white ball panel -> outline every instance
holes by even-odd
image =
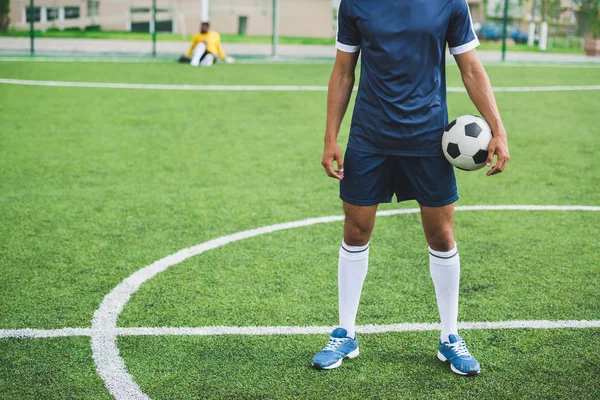
[[[480,134],[477,139],[479,143],[480,148],[486,150],[489,148],[489,144],[492,138],[491,130],[485,129]]]
[[[461,155],[454,160],[454,165],[459,168],[466,170],[472,170],[475,166],[475,164],[472,158],[473,157],[463,156],[465,155]]]
[[[464,135],[464,126],[457,124],[453,126],[449,132],[445,132],[448,138],[448,142],[459,143],[459,141]]]
[[[448,132],[444,132],[442,138],[442,148],[445,153],[447,146],[449,142],[449,136],[450,136]]]
[[[470,156],[474,155],[481,149],[479,141],[475,138],[467,136],[462,136],[458,142],[459,148],[461,155]]]
[[[472,115],[464,115],[457,118],[457,125],[459,124],[463,126],[463,127],[471,123],[478,122],[481,120],[479,117]]]

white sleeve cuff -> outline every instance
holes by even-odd
[[[476,38],[470,42],[467,43],[456,47],[450,47],[449,50],[450,54],[455,55],[457,55],[465,53],[471,50],[476,48],[480,44],[479,40]]]
[[[360,49],[360,45],[348,45],[341,43],[338,41],[336,41],[336,48],[341,51],[348,53],[354,53],[359,51]]]

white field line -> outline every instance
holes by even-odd
[[[141,390],[127,370],[118,350],[116,333],[101,333],[105,332],[114,332],[117,328],[117,322],[119,315],[134,292],[145,282],[169,267],[201,253],[237,241],[261,235],[266,233],[316,224],[343,220],[342,216],[327,217],[310,219],[268,226],[228,235],[179,251],[135,272],[114,288],[102,301],[92,320],[92,332],[91,341],[92,353],[97,371],[104,382],[110,394],[118,400],[125,399],[150,399]]]
[[[590,85],[588,86],[542,86],[520,87],[497,87],[493,88],[493,92],[541,92],[564,91],[593,91],[600,90],[600,85]],[[450,92],[464,92],[467,91],[463,88],[446,88]]]
[[[180,336],[263,335],[297,335],[330,334],[335,326],[303,326],[241,327],[217,326],[213,327],[189,328],[117,328],[117,336],[169,336],[173,335]],[[600,328],[600,320],[559,320],[555,321],[537,320],[485,322],[459,322],[458,328],[462,330],[513,329],[521,329],[525,328],[540,329],[581,328]],[[363,334],[371,334],[395,332],[403,332],[440,330],[441,326],[437,323],[399,323],[401,324],[378,325],[363,325],[355,327],[357,332]]]
[[[32,57],[26,56],[20,57],[2,56],[0,53],[0,62],[46,62],[69,63],[152,63],[173,64],[174,60],[162,58],[154,59],[148,57],[144,58],[126,57],[98,57],[90,56],[89,58],[79,57],[36,56]],[[263,59],[237,59],[235,64],[293,64],[302,65],[325,64],[333,65],[335,59],[294,59],[272,58],[267,58]],[[583,69],[594,65],[588,64],[581,64]],[[571,65],[577,66],[576,63]]]
[[[124,361],[121,357],[117,345],[118,329],[117,324],[118,318],[125,305],[142,284],[168,268],[196,255],[238,241],[277,231],[343,220],[344,216],[328,216],[272,225],[240,232],[217,238],[195,246],[181,250],[135,272],[114,288],[103,300],[93,316],[91,340],[92,354],[97,370],[109,392],[116,400],[135,399],[149,399],[126,369]],[[497,206],[470,206],[456,207],[456,211],[490,210],[565,211],[600,211],[600,206],[556,206],[518,205],[499,205]],[[401,209],[378,212],[378,216],[418,213],[418,208]]]
[[[57,87],[85,88],[120,89],[153,90],[192,91],[264,91],[287,92],[291,91],[312,92],[323,92],[327,91],[327,86],[305,86],[283,85],[186,85],[152,84],[112,83],[92,82],[43,81],[39,80],[24,80],[0,78],[0,84],[6,84],[30,86]],[[496,92],[541,92],[564,91],[595,91],[600,90],[600,85],[589,85],[587,86],[542,86],[520,87],[496,87],[492,90]],[[457,92],[461,93],[466,92],[465,88],[461,87],[448,87],[446,92]],[[355,86],[354,91],[358,90]]]
[[[211,326],[207,327],[144,327],[118,328],[113,331],[102,331],[97,333],[118,336],[212,336],[235,335],[299,335],[328,334],[336,327],[332,326],[247,326],[243,327],[229,326]],[[460,330],[525,329],[556,329],[573,328],[577,329],[592,328],[600,328],[600,320],[518,320],[514,321],[484,322],[459,322],[458,326]],[[63,328],[51,330],[25,329],[8,329],[0,330],[0,339],[5,338],[32,339],[66,337],[90,337],[95,332],[89,328]],[[401,323],[399,324],[377,325],[364,325],[356,327],[356,331],[361,334],[371,334],[397,332],[430,331],[440,329],[440,323]]]
[[[0,62],[46,62],[69,63],[144,63],[162,63],[166,61],[161,59],[141,58],[128,58],[100,57],[80,58],[74,57],[36,56],[32,57],[28,56],[19,57],[3,56],[0,53]],[[582,65],[583,68],[586,65]]]
[[[0,329],[0,339],[5,338],[18,338],[23,339],[46,338],[68,337],[85,336],[91,336],[92,333],[90,328],[66,328],[50,330],[32,329],[26,328],[28,329]]]
[[[141,84],[119,83],[76,82],[50,81],[28,80],[8,79],[0,78],[0,84],[8,84],[32,86],[65,87],[88,88],[125,89],[150,90],[198,91],[327,91],[327,86],[316,86],[264,85],[180,85],[158,84]]]

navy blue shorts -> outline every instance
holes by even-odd
[[[340,198],[347,203],[362,206],[366,206],[391,202],[394,193],[398,202],[408,200],[417,200],[419,204],[430,207],[439,207],[453,203],[458,200],[456,181],[453,168],[443,155],[436,157],[413,157],[373,154],[347,148],[344,160],[344,178],[340,183]]]

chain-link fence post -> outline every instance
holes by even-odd
[[[30,0],[29,12],[30,24],[30,54],[32,57],[35,53],[35,49],[34,40],[35,36],[34,23],[35,17],[34,0]]]
[[[508,23],[508,18],[509,0],[505,0],[504,6],[503,23],[502,44],[502,62],[504,62],[505,61],[506,49],[507,31]]]
[[[157,21],[156,17],[157,11],[157,7],[156,0],[152,0],[152,21],[151,25],[152,29],[152,56],[156,58],[156,50],[157,30]]]
[[[272,5],[273,9],[273,16],[272,39],[272,57],[277,57],[277,50],[279,38],[279,0],[274,0]]]

